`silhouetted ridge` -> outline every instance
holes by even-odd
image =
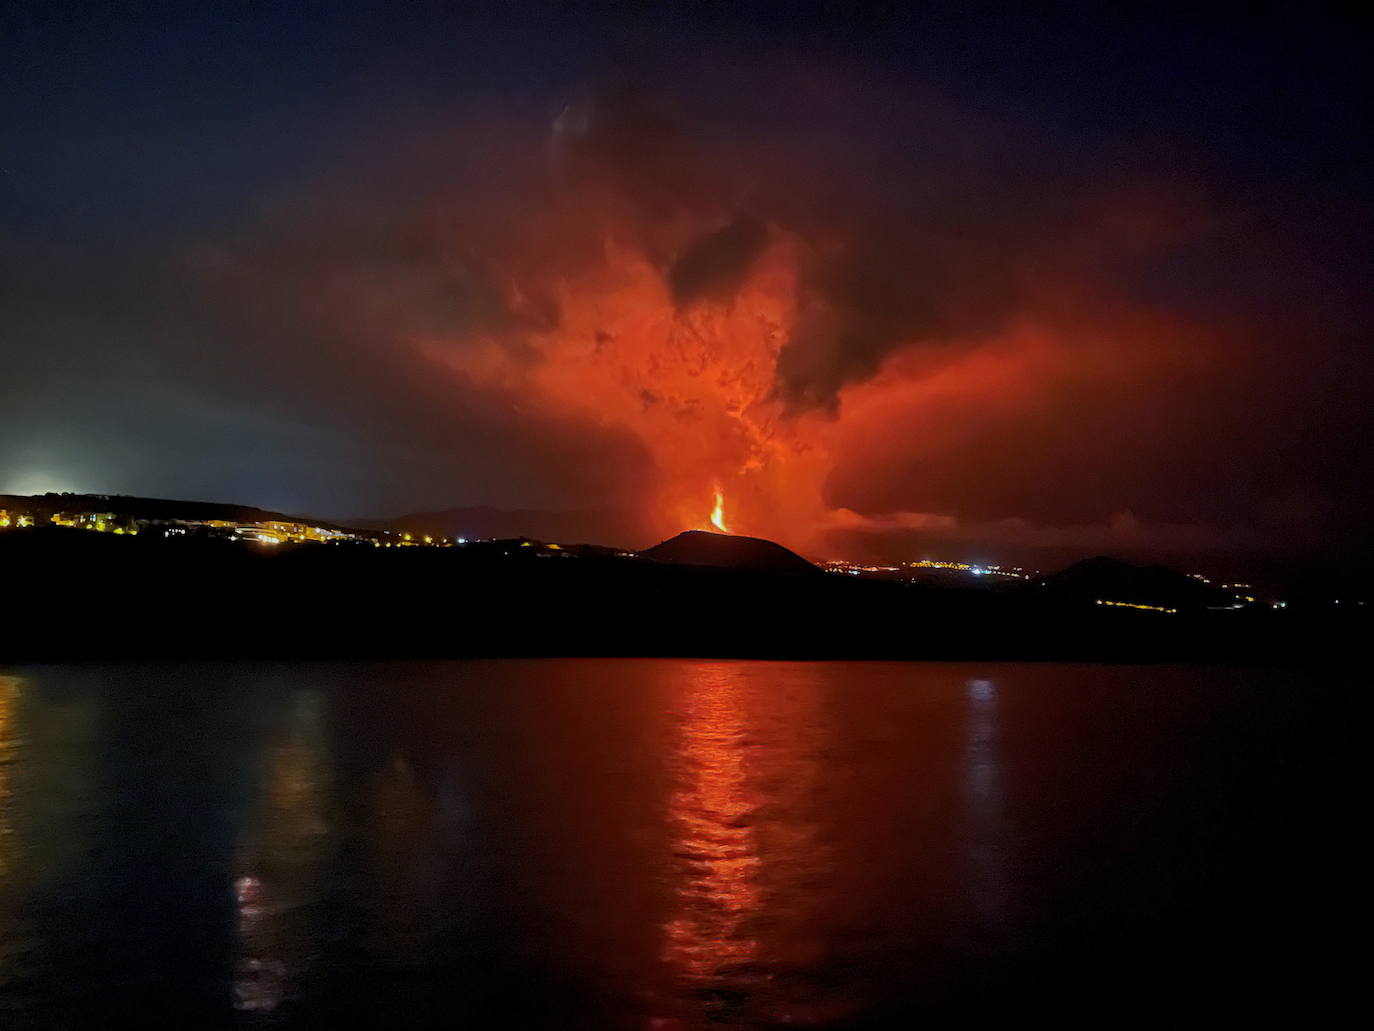
[[[234,523],[246,523],[270,521],[301,522],[328,529],[348,530],[354,527],[310,516],[291,514],[240,504],[156,498],[127,495],[60,493],[51,492],[32,496],[0,494],[0,508],[11,507],[34,512],[42,523],[54,512],[106,512],[137,519],[160,520],[221,520]]]
[[[1225,605],[1233,601],[1231,596],[1182,573],[1163,566],[1137,566],[1105,555],[1077,562],[1044,581],[1057,593],[1087,600],[1100,599],[1184,609],[1195,609]]]
[[[655,562],[742,569],[782,573],[794,575],[819,573],[818,568],[789,549],[768,540],[743,536],[693,530],[683,532],[638,554]]]
[[[498,539],[520,537],[564,543],[585,542],[617,546],[616,550],[623,550],[627,545],[638,546],[653,538],[634,513],[617,509],[588,509],[564,511],[518,510],[501,509],[488,506],[474,506],[405,514],[397,517],[356,519],[351,522],[360,527],[376,529],[396,529],[414,533],[474,539]]]

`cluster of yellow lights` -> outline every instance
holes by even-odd
[[[443,537],[423,536],[417,540],[412,533],[401,533],[398,540],[385,540],[381,537],[364,537],[352,536],[340,533],[336,539],[349,539],[370,542],[373,546],[386,548],[399,547],[447,547],[467,544],[467,538],[457,538],[453,540]]]
[[[908,563],[908,568],[927,569],[943,569],[969,572],[980,575],[1006,576],[1020,578],[1029,578],[1029,574],[1021,567],[1012,567],[1005,569],[999,565],[979,565],[962,562],[951,562],[939,560],[925,559]]]
[[[418,540],[412,533],[401,533],[398,540],[385,540],[381,537],[293,522],[273,521],[239,524],[221,520],[203,520],[195,524],[222,529],[233,529],[241,538],[265,544],[339,542],[369,543],[376,547],[445,547],[455,543],[446,538],[422,534]],[[462,538],[457,543],[467,543]]]
[[[1174,608],[1118,601],[1097,599],[1095,604],[1116,607],[1124,607],[1133,609],[1171,613],[1176,613],[1178,610]]]
[[[1241,583],[1235,583],[1225,584],[1218,585],[1222,588],[1236,592],[1247,590],[1253,590],[1252,585]],[[1236,593],[1235,596],[1238,601],[1243,601],[1249,603],[1254,603],[1257,599],[1252,595]],[[1212,584],[1211,580],[1200,574],[1193,573],[1188,575],[1204,584]]]
[[[862,565],[841,560],[828,561],[822,564],[832,571],[849,573],[854,576],[863,573],[900,572],[903,568],[918,569],[936,569],[966,572],[976,576],[999,576],[1026,579],[1030,579],[1034,574],[1021,567],[1004,568],[999,565],[986,565],[982,566],[971,563],[925,559],[906,563],[902,566]]]
[[[219,519],[200,520],[171,520],[183,527],[198,527],[229,531],[240,539],[263,544],[301,543],[343,541],[370,543],[378,547],[396,547],[419,546],[444,547],[455,543],[447,538],[423,534],[418,540],[411,533],[403,533],[394,542],[378,536],[325,528],[302,523],[279,521],[243,523]],[[57,512],[50,516],[51,523],[60,526],[121,535],[136,535],[139,531],[133,520],[122,518],[113,513],[71,513]],[[28,527],[34,525],[32,517],[0,509],[0,529]],[[459,538],[456,543],[466,543],[465,539]]]
[[[823,563],[828,568],[836,571],[849,572],[856,575],[861,572],[896,572],[901,568],[896,566],[859,565],[840,560],[833,560]]]
[[[937,558],[923,558],[918,562],[906,562],[909,569],[955,569],[965,573],[973,573],[977,576],[1014,576],[1022,580],[1031,580],[1031,575],[1019,566],[1015,565],[1008,569],[1004,569],[999,565],[975,565],[971,562],[945,562]]]
[[[117,517],[112,513],[83,513],[72,515],[61,513],[55,513],[49,518],[54,525],[77,528],[97,532],[106,532],[122,535],[136,535],[139,531],[127,522],[117,522]],[[31,521],[27,524],[21,523],[21,525],[31,525]]]
[[[410,533],[402,533],[400,541],[392,542],[385,542],[377,538],[372,539],[372,543],[377,546],[391,547],[422,546],[448,546],[452,543],[447,538],[424,535],[418,540]],[[461,537],[456,543],[467,543]]]
[[[1221,587],[1237,592],[1235,595],[1238,600],[1242,600],[1249,603],[1255,603],[1256,597],[1246,594],[1237,593],[1243,591],[1253,590],[1252,585],[1241,583],[1222,584]]]

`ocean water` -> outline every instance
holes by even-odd
[[[1185,1026],[1230,1023],[1333,1026],[1359,991],[1366,924],[1359,700],[1368,674],[1346,668],[585,660],[429,663],[77,665],[0,669],[0,1027],[299,1028],[852,1028],[994,1026],[1048,1017],[1061,1026]]]

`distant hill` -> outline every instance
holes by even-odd
[[[474,506],[407,514],[394,518],[353,520],[353,525],[375,529],[394,528],[410,532],[483,539],[524,537],[540,540],[631,547],[652,539],[636,517],[624,511],[591,509],[568,511],[509,510],[487,506]]]
[[[1057,596],[1087,601],[1106,600],[1181,609],[1199,609],[1233,604],[1234,596],[1162,565],[1140,566],[1105,556],[1100,556],[1078,562],[1042,581]]]
[[[43,517],[59,512],[107,512],[138,519],[220,520],[238,523],[248,523],[272,521],[299,522],[330,529],[347,530],[353,527],[307,516],[293,515],[249,506],[223,503],[140,497],[136,496],[62,493],[48,493],[34,496],[0,495],[0,507],[32,511]]]
[[[641,557],[655,562],[773,572],[794,575],[807,575],[821,572],[816,566],[783,546],[764,539],[693,530],[683,532],[640,553]]]

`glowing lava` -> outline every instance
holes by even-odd
[[[724,518],[723,495],[719,490],[715,494],[715,504],[710,517],[711,524],[722,533],[727,533],[729,532],[725,524]]]

